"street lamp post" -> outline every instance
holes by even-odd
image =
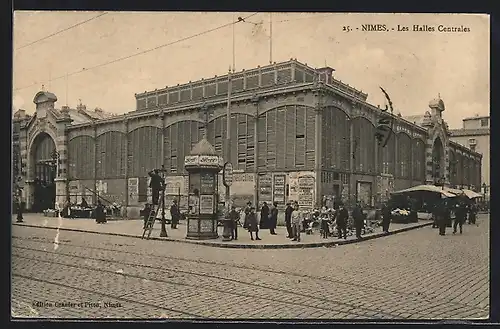
[[[163,164],[160,170],[162,174],[162,178],[161,205],[162,209],[161,226],[161,230],[160,237],[167,237],[168,235],[166,229],[165,209],[165,169]]]

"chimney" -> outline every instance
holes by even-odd
[[[77,110],[80,111],[86,111],[86,106],[82,104],[81,99],[79,103],[77,106]]]
[[[320,81],[324,82],[328,84],[331,84],[333,79],[333,72],[336,70],[330,67],[323,67],[316,70],[319,73],[320,77]]]
[[[14,118],[17,119],[22,119],[26,118],[26,111],[24,109],[20,109],[14,113]]]

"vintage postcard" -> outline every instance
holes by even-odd
[[[467,14],[388,14],[249,12],[99,12],[15,11],[13,26],[13,127],[11,316],[15,320],[29,319],[300,320],[472,320],[489,318],[490,142],[490,16]]]

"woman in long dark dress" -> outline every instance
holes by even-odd
[[[95,213],[96,223],[106,223],[106,217],[104,209],[104,207],[99,199],[97,202],[96,210],[95,208]]]
[[[250,234],[251,238],[251,240],[254,240],[253,233],[254,231],[255,233],[255,240],[261,240],[258,235],[259,227],[258,228],[258,223],[254,207],[252,207],[251,206],[250,211],[247,216],[248,224],[248,230]]]
[[[265,229],[269,227],[269,208],[266,201],[265,203],[264,201],[262,208],[261,207],[260,220],[260,229]]]

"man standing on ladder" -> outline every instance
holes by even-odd
[[[154,170],[148,173],[151,178],[149,186],[152,190],[152,202],[153,206],[158,206],[159,204],[160,192],[162,188],[162,177],[158,174],[159,170],[158,169],[154,169]]]

